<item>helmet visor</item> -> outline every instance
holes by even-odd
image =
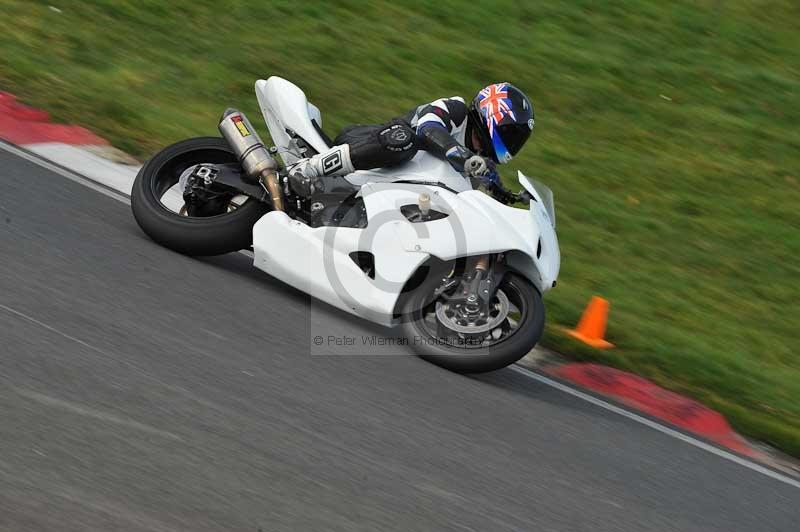
[[[504,126],[499,126],[494,136],[502,138],[502,143],[509,155],[509,159],[518,153],[531,135],[532,128],[518,124],[511,124]]]
[[[496,161],[499,163],[507,163],[512,159],[513,155],[506,146],[501,137],[499,133],[496,130],[492,136],[492,144]]]

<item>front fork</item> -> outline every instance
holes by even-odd
[[[463,299],[468,310],[475,311],[483,305],[487,305],[494,297],[499,286],[506,272],[505,263],[503,253],[494,255],[484,255],[467,258],[461,277],[452,277],[444,280],[443,284],[435,292],[435,298],[448,292],[460,284],[454,293],[449,297]]]
[[[472,273],[467,296],[467,303],[468,307],[474,305],[479,306],[488,304],[493,299],[506,272],[505,263],[503,254],[481,255],[475,263],[474,269]]]
[[[485,296],[491,292],[493,281],[492,276],[488,274],[492,258],[489,254],[478,257],[478,258],[471,273],[469,282],[466,286],[467,291],[465,295],[466,305],[467,310],[472,311],[478,311],[481,305],[481,302],[486,303],[490,302],[491,296],[487,297]]]

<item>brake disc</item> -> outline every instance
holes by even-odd
[[[454,332],[468,335],[486,333],[496,328],[508,317],[509,309],[509,302],[502,290],[498,290],[492,302],[475,310],[470,310],[463,300],[443,302],[439,300],[436,304],[436,316],[440,323]]]

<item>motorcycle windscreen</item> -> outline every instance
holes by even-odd
[[[541,182],[537,180],[528,177],[518,171],[518,178],[523,187],[529,192],[535,195],[542,203],[547,213],[553,228],[555,229],[556,223],[554,200],[552,190]]]

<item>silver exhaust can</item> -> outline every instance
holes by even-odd
[[[225,139],[237,155],[245,173],[252,178],[258,178],[264,170],[278,170],[277,161],[272,157],[255,130],[245,115],[236,109],[229,109],[225,111],[219,125],[219,129]]]
[[[246,116],[241,112],[235,109],[227,109],[223,114],[219,127],[220,132],[236,155],[246,176],[252,180],[262,182],[269,192],[274,207],[278,210],[283,210],[283,201],[277,173],[278,163],[270,154]]]

